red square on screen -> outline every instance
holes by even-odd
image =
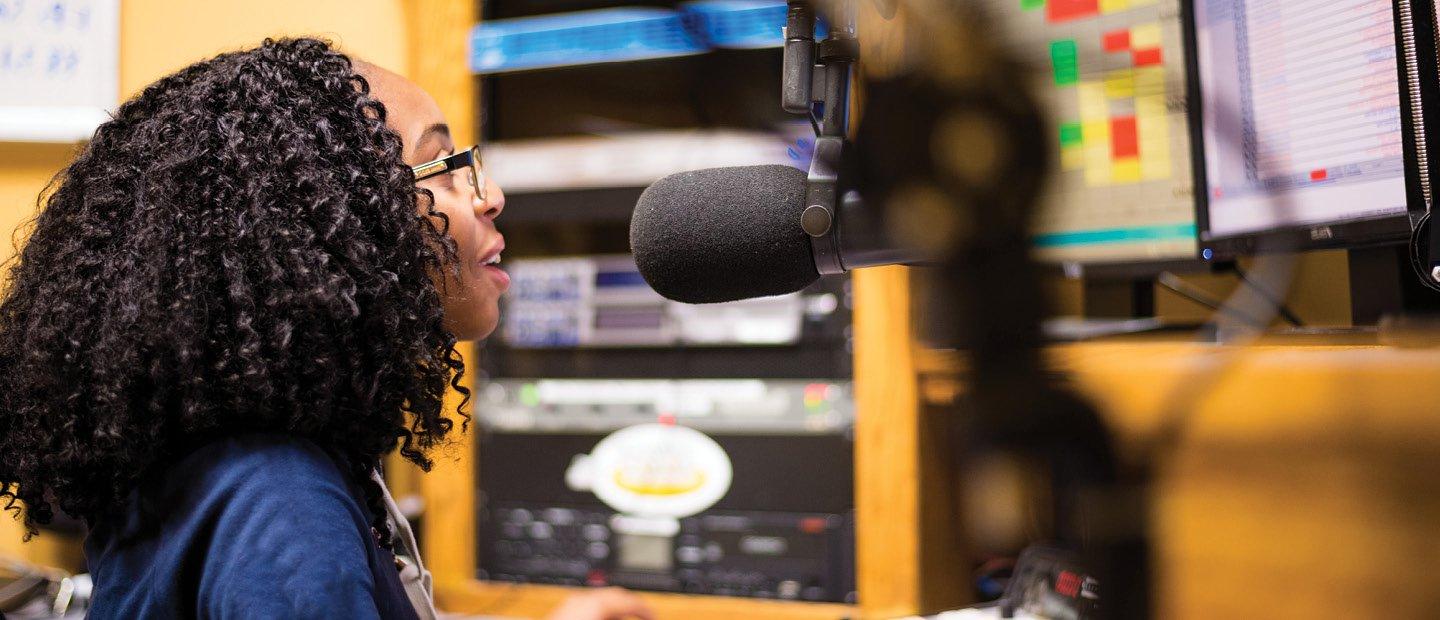
[[[1130,46],[1130,34],[1129,30],[1116,30],[1104,34],[1102,38],[1102,45],[1105,52],[1118,52],[1128,50]]]
[[[1046,5],[1046,15],[1049,22],[1062,22],[1099,14],[1099,0],[1047,0]]]
[[[1138,156],[1138,139],[1137,122],[1134,116],[1122,117],[1112,118],[1111,123],[1112,149],[1112,157],[1116,159]]]
[[[1132,53],[1135,66],[1149,66],[1162,64],[1163,60],[1161,48],[1149,48],[1151,49],[1135,50]]]
[[[1328,176],[1327,170],[1323,169],[1319,169],[1310,171],[1310,180],[1316,182],[1325,180]]]

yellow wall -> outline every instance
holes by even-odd
[[[344,51],[402,73],[408,70],[405,0],[122,0],[121,17],[120,84],[122,101],[156,79],[188,64],[220,52],[254,46],[267,36],[310,35],[330,39]],[[13,252],[9,232],[34,214],[36,195],[74,153],[75,145],[55,145],[0,143],[0,234],[0,260],[8,260]],[[0,554],[15,553],[52,560],[71,564],[76,556],[59,552],[53,541],[21,546],[18,525],[7,517],[0,519]]]
[[[123,0],[122,5],[120,86],[127,96],[160,77],[195,61],[222,51],[254,46],[267,36],[292,35],[310,35],[332,40],[343,50],[399,72],[405,72],[407,44],[402,0],[207,0],[202,2],[175,0]]]
[[[402,73],[407,69],[407,42],[404,24],[403,0],[207,0],[201,3],[176,0],[123,0],[121,16],[120,84],[122,100],[161,76],[216,53],[256,45],[266,36],[291,35],[314,35],[329,39],[346,51]],[[9,231],[34,211],[35,197],[51,176],[64,165],[75,148],[70,145],[47,145],[0,143],[0,231]],[[10,257],[9,243],[0,243],[0,258]]]

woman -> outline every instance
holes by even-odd
[[[469,421],[465,410],[445,411],[444,396],[451,387],[465,393],[456,341],[481,338],[493,331],[508,277],[494,265],[504,245],[492,222],[503,210],[504,198],[465,151],[456,151],[434,99],[403,78],[368,65],[358,66],[320,40],[293,38],[203,61],[157,81],[119,109],[52,184],[0,302],[0,497],[31,528],[51,521],[55,508],[88,521],[86,553],[96,586],[91,617],[422,617],[433,615],[425,572],[403,519],[395,519],[376,469],[392,449],[423,468],[431,466],[425,452]],[[631,595],[609,590],[567,602],[564,617],[649,616]]]

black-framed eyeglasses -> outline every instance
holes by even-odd
[[[466,170],[467,179],[477,196],[483,203],[486,199],[486,181],[483,173],[481,155],[477,145],[456,153],[412,168],[413,173],[417,182],[459,170]]]

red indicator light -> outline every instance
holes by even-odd
[[[1069,571],[1062,571],[1056,579],[1055,590],[1058,594],[1072,598],[1078,597],[1082,581],[1078,575]]]
[[[818,534],[824,532],[827,526],[826,520],[821,517],[808,517],[800,520],[799,528],[802,533],[809,534]]]
[[[804,405],[807,409],[814,409],[822,405],[826,397],[826,391],[827,387],[825,384],[813,383],[807,385],[804,389],[803,401]]]

